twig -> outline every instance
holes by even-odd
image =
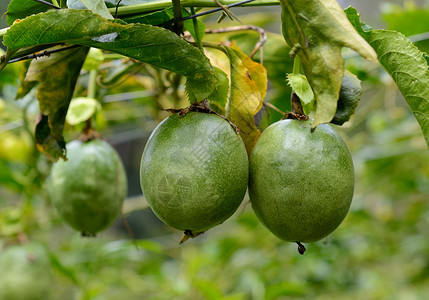
[[[195,17],[193,20],[193,24],[195,33],[195,38],[199,49],[204,53],[203,45],[202,42],[201,37],[199,32],[199,28],[198,21]],[[192,14],[195,14],[195,10],[194,7],[191,7],[190,9]]]
[[[119,4],[120,4],[122,0],[119,0],[116,6],[115,11],[115,17],[113,18],[117,19],[118,13]]]
[[[249,30],[253,30],[258,32],[260,36],[260,40],[259,41],[255,46],[250,56],[252,59],[258,50],[261,50],[260,61],[261,65],[263,63],[262,50],[262,46],[266,43],[267,39],[267,36],[265,30],[257,26],[251,25],[243,25],[241,26],[236,26],[224,28],[210,29],[206,30],[205,33],[210,34],[215,34],[229,32],[238,31]]]
[[[60,52],[75,48],[80,47],[80,45],[73,45],[71,46],[62,48],[49,51],[44,51],[40,53],[36,54],[37,53],[10,60],[9,61],[8,63],[13,63],[25,60],[32,59],[36,59],[45,56],[49,56],[54,53]]]
[[[119,7],[118,11],[118,15],[121,16],[137,14],[164,9],[171,6],[171,0],[159,0],[155,1],[144,2],[139,4],[137,4]],[[274,6],[280,5],[279,0],[256,0],[243,3],[243,2],[236,4],[234,0],[222,0],[223,4],[228,7],[240,5],[245,6]],[[212,0],[181,0],[181,7],[217,7],[217,4]],[[113,15],[115,11],[115,8],[113,7],[108,9]]]
[[[172,0],[173,10],[174,15],[173,24],[173,29],[176,34],[181,35],[181,34],[183,31],[183,21],[181,20],[182,18],[182,12],[180,0]]]
[[[286,113],[282,111],[278,108],[272,104],[268,102],[263,102],[263,105],[268,107],[274,110],[282,115],[285,115]]]
[[[180,20],[181,21],[185,21],[186,20],[195,18],[223,10],[225,9],[221,7],[219,7],[217,8],[203,12],[188,16],[181,19]],[[228,8],[229,8],[245,4],[251,2],[256,1],[254,0],[246,0],[242,1],[228,5],[223,5]],[[178,20],[176,20],[176,21],[180,21]]]
[[[215,3],[223,10],[223,14],[224,16],[227,15],[231,20],[236,19],[241,25],[242,23],[234,13],[228,9],[228,6],[224,5],[218,0],[214,0]],[[222,16],[220,20],[218,20],[218,24],[223,18]]]

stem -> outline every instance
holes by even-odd
[[[226,55],[227,53],[224,48],[224,47],[216,43],[210,42],[202,42],[203,46],[206,47],[213,48],[221,51],[225,53]]]
[[[196,41],[199,49],[203,52],[204,52],[203,46],[201,38],[199,31],[198,21],[195,17],[193,20],[193,24],[194,28]],[[196,14],[195,13],[195,11],[194,7],[191,7],[190,10],[192,15]]]
[[[87,96],[88,98],[92,98],[95,99],[96,97],[96,86],[97,70],[91,70],[89,74],[89,78]]]
[[[0,56],[0,71],[2,71],[7,65],[9,61],[16,51],[17,50],[13,50],[11,51],[7,50],[5,54],[2,56]]]
[[[147,2],[139,4],[119,7],[118,10],[118,16],[137,14],[157,10],[161,10],[171,6],[172,3],[171,0],[163,0],[161,1],[151,2]],[[183,0],[180,2],[182,7],[219,7],[213,0]],[[255,1],[244,4],[241,6],[275,6],[280,5],[279,0],[255,0]],[[233,4],[237,2],[237,0],[222,0],[223,5],[229,5]],[[114,14],[115,12],[115,8],[109,8],[109,11]]]
[[[300,59],[298,55],[297,54],[294,58],[293,69],[292,73],[295,74],[301,74],[301,63]]]
[[[172,0],[173,9],[174,17],[175,21],[174,22],[173,29],[176,34],[180,35],[183,31],[183,21],[176,21],[182,19],[181,1],[179,0]]]

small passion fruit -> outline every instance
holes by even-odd
[[[67,223],[77,230],[81,231],[83,235],[94,235],[98,232],[104,230],[114,222],[120,214],[123,201],[127,192],[127,182],[123,165],[117,152],[106,141],[95,139],[86,142],[78,141],[72,141],[66,145],[67,155],[67,161],[59,161],[53,165],[49,182],[49,192],[53,203],[59,213]]]
[[[0,251],[0,300],[31,300],[50,299],[51,289],[53,277],[49,255],[42,245],[35,243],[30,243],[23,245],[14,245]]]
[[[311,121],[283,120],[269,126],[261,135],[251,155],[250,164],[249,194],[253,209],[261,222],[275,235],[281,239],[292,242],[315,242],[327,236],[337,228],[345,217],[350,207],[354,189],[354,170],[351,155],[344,141],[330,125],[320,125],[311,133]],[[302,246],[300,252],[306,251]]]
[[[186,236],[193,237],[223,222],[234,213],[242,201],[247,188],[248,178],[248,159],[244,143],[236,132],[228,122],[217,115],[198,112],[189,112],[181,117],[177,114],[172,115],[159,124],[152,133],[147,143],[142,156],[140,171],[140,177],[142,190],[154,213],[164,222],[171,227],[184,231]]]

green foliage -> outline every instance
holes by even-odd
[[[187,85],[189,85],[194,97],[200,101],[207,97],[213,92],[216,85],[216,79],[213,68],[206,57],[197,49],[170,31],[161,28],[143,24],[126,25],[118,21],[107,20],[89,11],[83,10],[64,9],[43,13],[29,17],[11,27],[3,41],[10,51],[25,47],[33,46],[41,44],[62,43],[74,43],[112,51],[173,71],[188,77]],[[171,59],[171,52],[180,54],[179,59]]]
[[[42,12],[46,12],[49,8],[47,6],[35,1],[31,0],[12,0],[9,4],[6,15],[6,18],[9,25],[13,24],[15,20],[19,19],[23,19],[33,14],[37,14]],[[47,0],[47,2],[52,3],[52,0]]]
[[[361,27],[356,10],[349,7],[346,11],[349,19],[359,32],[371,45],[375,50],[380,60],[380,64],[388,71],[397,85],[413,112],[421,127],[427,143],[429,147],[429,91],[426,86],[429,84],[429,67],[423,53],[416,47],[401,33],[395,31],[381,30],[370,30],[366,31]]]
[[[374,30],[359,21],[354,10],[348,19],[376,51],[383,66],[393,77],[388,76],[381,66],[365,60],[349,50],[342,49],[345,67],[362,81],[362,98],[352,118],[341,127],[335,126],[351,149],[356,171],[355,193],[350,212],[340,227],[324,240],[307,245],[305,256],[298,255],[295,244],[281,242],[263,226],[252,211],[247,195],[235,214],[222,224],[179,247],[181,234],[157,221],[141,193],[139,185],[139,162],[143,145],[153,128],[170,114],[162,109],[184,109],[190,101],[208,99],[207,104],[222,116],[235,107],[234,123],[239,123],[242,135],[258,134],[289,110],[291,89],[284,79],[292,72],[294,59],[289,56],[291,49],[282,36],[267,31],[280,28],[280,8],[273,8],[272,13],[258,9],[253,13],[242,7],[239,19],[246,25],[258,25],[266,30],[267,40],[263,47],[254,53],[262,34],[251,29],[215,34],[203,34],[204,25],[210,29],[239,24],[225,20],[217,24],[204,17],[198,17],[199,36],[203,38],[204,54],[193,42],[197,35],[192,20],[184,21],[184,28],[191,33],[181,37],[169,31],[172,24],[171,1],[124,0],[119,4],[117,20],[107,20],[89,10],[67,10],[64,0],[55,1],[64,7],[62,11],[52,10],[40,3],[28,0],[11,0],[7,14],[9,24],[20,18],[9,30],[0,30],[0,36],[10,49],[0,63],[0,69],[11,59],[51,50],[63,43],[81,45],[73,51],[84,51],[84,47],[97,47],[98,55],[86,60],[86,65],[82,70],[63,52],[31,61],[11,63],[0,72],[0,261],[8,250],[40,242],[49,261],[44,260],[43,274],[27,272],[37,278],[26,281],[42,287],[44,275],[52,271],[48,289],[52,300],[183,299],[197,300],[210,299],[426,299],[429,292],[429,246],[427,237],[429,186],[429,153],[420,125],[427,138],[426,73],[429,69],[427,50],[427,9],[407,4],[404,9],[396,6],[382,12],[388,30]],[[123,203],[124,223],[128,222],[134,235],[133,241],[120,220],[94,239],[85,239],[64,224],[48,197],[46,184],[52,165],[36,148],[41,145],[56,155],[61,153],[65,141],[76,139],[85,128],[83,123],[95,106],[102,107],[90,119],[92,126],[118,149],[127,169],[130,197]],[[332,1],[286,1],[299,9],[304,2],[311,8],[296,18],[305,34],[309,49],[295,49],[297,56],[324,44],[337,50],[345,46],[342,37],[351,33],[336,5],[319,8],[321,4]],[[26,278],[21,272],[27,260],[6,258],[7,264],[0,267],[0,284],[17,282],[22,292]],[[88,108],[66,109],[70,98],[89,97],[96,99]],[[38,103],[36,96],[46,82],[56,87],[46,102]],[[181,1],[185,5],[216,5],[209,1]],[[398,30],[406,36],[420,34],[412,39],[421,52],[401,35],[390,30]],[[65,78],[79,75],[75,84],[61,85]],[[110,14],[115,15],[116,0],[107,0]],[[63,122],[67,112],[76,117],[72,125]],[[68,96],[62,100],[54,101],[53,92]],[[27,73],[41,81],[25,81]],[[274,1],[258,0],[252,4],[266,4]],[[324,71],[316,70],[318,75],[329,77]],[[182,6],[183,17],[191,14]],[[41,108],[51,114],[40,116]],[[306,66],[317,69],[317,63]],[[397,87],[405,94],[405,101]]]
[[[314,128],[320,124],[330,122],[334,116],[344,70],[343,61],[340,50],[345,46],[351,48],[367,59],[375,61],[376,55],[373,49],[363,40],[352,26],[341,8],[335,0],[331,0],[322,2],[318,0],[309,1],[303,0],[296,1],[282,0],[282,27],[285,38],[289,45],[300,58],[303,68],[314,93],[316,104],[316,111],[312,127]]]

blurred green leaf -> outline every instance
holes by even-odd
[[[67,123],[71,125],[76,125],[82,122],[89,120],[94,114],[97,110],[101,109],[101,105],[96,99],[85,97],[79,97],[71,100],[67,113],[66,118]]]

